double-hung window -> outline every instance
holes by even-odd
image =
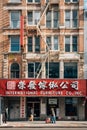
[[[9,2],[14,3],[18,3],[22,1],[20,0],[9,0]]]
[[[70,63],[66,62],[65,64],[64,62],[64,78],[77,78],[78,76],[77,63],[75,62]]]
[[[10,27],[16,29],[14,28],[19,28],[20,26],[20,11],[11,11],[11,18],[10,23]]]
[[[73,11],[69,10],[66,10],[65,13],[65,27],[70,28],[77,28],[78,26],[78,14],[77,10],[71,10]]]
[[[72,36],[65,36],[65,52],[77,52],[77,51],[78,47],[77,49],[78,43],[78,36],[74,35]]]
[[[27,2],[38,3],[40,3],[40,0],[27,0]]]
[[[59,49],[58,36],[59,35],[54,35],[56,36],[47,36],[46,39],[47,44],[49,48],[49,50],[58,50]]]
[[[68,2],[74,2],[72,3],[76,2],[75,3],[79,1],[77,0],[65,0],[66,4]]]
[[[39,22],[40,18],[40,11],[29,11],[28,14],[28,25],[35,25]]]
[[[10,50],[12,52],[19,52],[20,50],[20,37],[18,36],[10,36],[10,47],[11,45]]]
[[[40,36],[33,36],[31,37],[32,36],[28,37],[28,52],[36,52],[36,53],[40,52]]]
[[[28,63],[28,77],[32,78],[36,78],[41,68],[41,63],[37,62],[32,62],[34,63]]]
[[[59,63],[57,62],[52,63],[54,62],[52,62],[48,63],[50,64],[46,63],[46,77],[49,78],[59,78]]]
[[[59,24],[59,17],[58,19],[59,15],[59,12],[57,11],[53,10],[51,11],[47,11],[46,16],[46,27],[49,28],[56,28],[54,29],[58,28]]]

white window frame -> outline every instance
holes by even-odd
[[[75,2],[72,0],[71,0],[68,2],[66,2],[66,0],[65,1],[65,3],[72,3],[70,2],[74,3],[77,3],[78,1],[78,0]]]
[[[73,41],[73,36],[77,36],[77,47],[78,45],[78,36],[76,35],[65,35],[65,39],[66,37],[70,37],[70,45],[69,43],[70,47],[70,51],[66,52],[65,50],[65,46],[64,45],[64,50],[66,53],[73,52],[74,53],[76,51],[72,51],[72,46],[73,44],[72,39]],[[66,42],[64,38],[64,44]],[[77,50],[76,52],[78,52],[78,47]]]
[[[59,25],[59,11],[53,10],[51,10],[51,27],[50,28],[55,29],[58,29]],[[53,21],[54,15],[53,16],[54,12],[58,12],[58,27],[54,27],[54,19]],[[45,24],[46,22],[46,15],[45,17]],[[45,26],[47,28],[49,28],[49,27],[46,26],[46,23]]]
[[[11,48],[11,36],[10,39],[10,45],[9,52],[13,53],[17,52],[15,53],[19,53],[20,51],[20,36],[18,35],[10,35],[13,36],[19,36],[19,51],[12,51]]]
[[[47,37],[51,37],[51,43],[50,43],[51,48],[49,48],[50,49],[50,51],[59,51],[59,36],[58,35],[53,35],[53,36],[52,35],[48,35],[46,36],[46,40],[47,40]],[[56,36],[58,38],[58,49],[56,50],[56,49],[54,49],[54,37]],[[46,41],[47,42],[47,41]],[[49,47],[49,46],[48,47]]]
[[[28,4],[29,3],[40,3],[42,1],[40,0],[40,2],[35,2],[35,0],[32,0],[32,2],[28,2],[28,0],[26,0]]]
[[[20,28],[20,15],[21,17],[20,12],[19,10],[15,11],[13,10],[11,11],[10,12],[10,28],[17,29],[15,28]],[[19,19],[17,27],[14,27],[11,17],[11,13],[14,12],[14,13],[18,12],[19,14]]]
[[[65,21],[64,19],[65,23],[65,28],[74,28],[78,28],[78,24],[76,27],[73,27],[73,11],[75,10],[65,10]],[[70,13],[70,26],[68,27],[66,25],[66,11],[69,11]],[[77,16],[78,14],[78,9],[77,11]],[[77,17],[77,21],[78,23],[78,19]]]
[[[41,13],[40,12],[39,10],[31,10],[33,11],[28,11],[27,16],[29,12],[32,12],[32,24],[29,24],[28,20],[27,23],[28,21],[28,26],[32,26],[35,25],[36,26],[38,24],[35,24],[35,20],[34,17],[36,12],[37,12]],[[37,19],[37,23],[38,23],[40,19],[41,18]],[[39,15],[40,15],[41,14],[39,14]]]
[[[20,0],[9,0],[9,3],[20,3],[22,1]]]

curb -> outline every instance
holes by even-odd
[[[0,128],[87,128],[87,126],[0,126]]]

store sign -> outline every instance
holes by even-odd
[[[51,105],[55,105],[53,104],[57,105],[57,98],[49,98],[49,104]]]
[[[8,80],[0,80],[0,88],[3,88],[3,91],[0,91],[0,92],[2,95],[3,96],[85,96],[86,94],[86,80],[73,80],[57,79],[13,79],[15,80],[12,79]]]

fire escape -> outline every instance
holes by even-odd
[[[49,78],[49,61],[50,53],[50,49],[47,43],[45,38],[41,29],[41,21],[46,14],[47,11],[50,7],[51,9],[52,4],[53,5],[59,4],[59,0],[49,0],[49,3],[48,1],[44,7],[43,12],[42,10],[42,14],[39,21],[38,22],[36,26],[37,34],[38,35],[40,35],[47,49],[46,54],[45,52],[45,57],[44,57],[43,62],[44,64],[47,60],[48,64],[48,74],[47,78]],[[42,64],[40,70],[38,66],[37,72],[39,69],[39,74],[38,72],[36,78],[39,78],[40,75],[43,70],[43,66],[44,67]]]

